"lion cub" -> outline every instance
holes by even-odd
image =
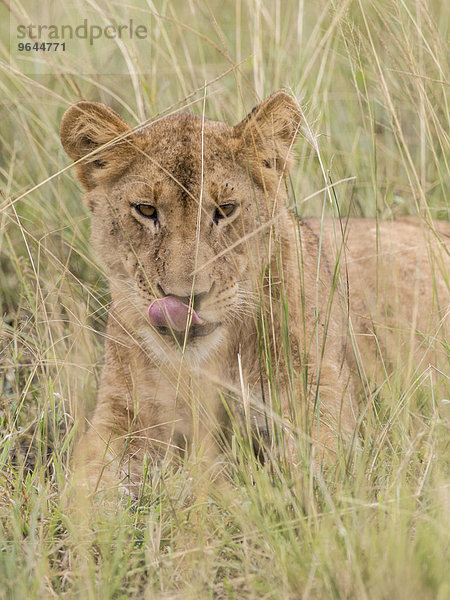
[[[374,357],[381,354],[383,369],[390,369],[400,357],[411,368],[437,359],[435,338],[444,339],[448,300],[448,250],[441,240],[450,233],[449,224],[441,224],[442,235],[421,222],[379,223],[372,220],[300,220],[287,209],[285,179],[290,166],[289,154],[299,132],[301,114],[297,103],[285,92],[271,95],[235,127],[186,113],[168,116],[133,131],[112,109],[95,102],[80,102],[67,110],[61,124],[61,144],[73,160],[92,215],[92,242],[109,278],[112,303],[108,318],[105,359],[96,411],[90,428],[78,447],[78,460],[93,488],[124,484],[131,490],[140,483],[144,459],[155,466],[163,457],[191,450],[213,462],[227,436],[229,416],[244,414],[243,421],[258,434],[267,429],[272,447],[281,432],[290,442],[284,446],[293,462],[299,459],[300,438],[318,459],[339,451],[338,440],[350,440],[358,422],[357,391],[363,381],[369,384],[377,377]]]

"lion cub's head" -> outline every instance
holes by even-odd
[[[246,119],[234,127],[190,114],[172,115],[133,130],[112,110],[100,103],[80,102],[67,110],[61,123],[61,141],[68,155],[77,162],[76,173],[86,193],[86,201],[92,212],[92,237],[98,256],[108,270],[114,306],[133,331],[137,331],[157,354],[183,345],[198,357],[207,355],[241,319],[247,318],[253,304],[252,295],[268,257],[270,231],[285,215],[283,178],[287,172],[289,152],[299,131],[300,113],[296,102],[284,92],[278,92],[254,109]]]

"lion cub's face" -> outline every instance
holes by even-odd
[[[69,109],[63,117],[61,135],[63,146],[71,158],[78,160],[77,174],[86,192],[86,200],[92,212],[92,237],[99,257],[108,269],[113,300],[122,317],[159,353],[165,348],[183,347],[206,356],[218,343],[237,320],[248,318],[255,304],[254,291],[268,257],[268,237],[271,225],[276,223],[283,209],[284,182],[288,153],[297,133],[299,122],[299,109],[291,97],[280,91],[258,107],[245,120],[235,127],[187,114],[166,117],[134,132],[109,108],[98,103],[81,102]]]

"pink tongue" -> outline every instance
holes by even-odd
[[[153,301],[148,310],[148,314],[150,322],[153,326],[160,327],[170,327],[176,331],[185,331],[189,319],[192,324],[202,324],[203,320],[197,314],[193,308],[189,309],[189,306],[185,304],[173,297],[168,296],[161,299],[157,299]]]

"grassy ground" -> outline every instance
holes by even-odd
[[[306,464],[294,471],[281,463],[265,470],[257,469],[238,439],[230,469],[232,484],[226,490],[201,486],[202,477],[193,460],[178,472],[168,471],[154,476],[139,501],[86,509],[68,506],[64,498],[74,440],[94,405],[102,357],[102,341],[109,299],[105,281],[90,250],[88,213],[80,201],[81,193],[57,138],[63,110],[80,98],[104,101],[134,124],[185,104],[200,115],[206,86],[206,116],[237,122],[263,97],[282,86],[293,91],[302,104],[306,115],[292,176],[292,196],[303,215],[337,211],[322,193],[303,201],[323,188],[327,179],[355,178],[336,189],[341,213],[385,218],[411,213],[449,220],[444,186],[448,183],[448,124],[446,42],[447,3],[436,0],[354,0],[305,2],[301,0],[147,1],[127,4],[74,2],[65,22],[77,24],[87,14],[91,19],[144,22],[151,33],[146,40],[97,41],[92,45],[73,40],[63,56],[46,57],[47,66],[36,52],[25,62],[18,56],[14,34],[8,44],[9,9],[14,18],[34,5],[12,1],[0,5],[1,126],[0,131],[0,305],[0,598],[184,598],[266,598],[443,599],[449,597],[449,404],[435,391],[444,378],[425,369],[406,380],[391,372],[367,405],[358,448],[353,450],[351,470],[340,464],[322,475]],[[44,23],[45,3],[38,6]]]

